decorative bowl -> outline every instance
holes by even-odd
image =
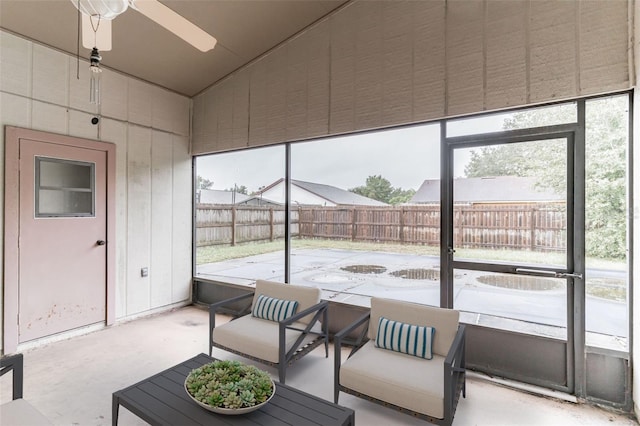
[[[275,384],[267,373],[252,366],[236,361],[215,361],[191,371],[185,380],[184,387],[187,394],[192,400],[205,409],[219,414],[230,415],[236,415],[245,414],[257,410],[269,402],[275,393]]]

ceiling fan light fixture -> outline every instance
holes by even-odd
[[[102,19],[110,20],[124,12],[125,12],[129,5],[128,0],[69,0],[84,14],[90,16],[98,16]]]

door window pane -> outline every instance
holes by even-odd
[[[567,139],[544,140],[455,149],[453,193],[454,207],[454,234],[455,260],[474,260],[495,263],[516,263],[525,265],[544,264],[548,266],[565,266],[567,249]]]
[[[497,113],[484,115],[477,117],[465,118],[447,121],[447,137],[452,137],[495,132],[499,132],[507,129],[512,130],[573,123],[577,122],[577,113],[576,102],[535,108],[513,112]]]
[[[39,157],[35,158],[35,183],[36,187],[35,194],[36,199],[35,206],[35,217],[62,217],[95,216],[95,193],[95,164],[89,163]]]

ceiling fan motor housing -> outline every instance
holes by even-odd
[[[110,20],[127,10],[129,4],[128,0],[69,0],[84,14],[90,16],[98,16],[102,19],[106,19]]]

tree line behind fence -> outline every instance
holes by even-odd
[[[315,206],[295,207],[290,210],[291,237],[345,240],[365,242],[411,244],[440,246],[440,206],[436,205],[414,206],[374,207],[369,206],[347,207],[325,207]],[[461,248],[520,249],[539,251],[564,251],[566,247],[566,214],[565,205],[561,203],[541,204],[497,205],[491,204],[454,206],[454,234],[455,246]],[[285,224],[285,207],[211,205],[199,204],[196,209],[196,246],[223,245],[233,245],[251,242],[270,241],[284,238]]]

